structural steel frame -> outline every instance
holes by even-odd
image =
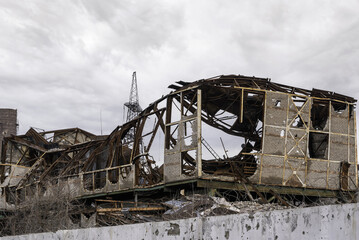
[[[198,182],[198,187],[210,186],[225,189],[228,184],[239,183],[244,184],[244,191],[265,192],[277,188],[304,192],[314,190],[322,191],[324,197],[326,191],[355,191],[358,187],[355,98],[317,89],[309,90],[273,83],[270,79],[232,75],[225,75],[189,83],[181,81],[170,86],[174,91],[151,104],[135,118],[121,126],[116,127],[112,133],[107,136],[98,136],[77,128],[42,132],[31,129],[24,135],[5,138],[1,154],[0,175],[2,198],[0,198],[0,208],[9,208],[15,203],[20,203],[36,194],[51,193],[51,188],[58,187],[78,198],[157,188],[157,186],[180,185],[190,181]],[[202,137],[202,127],[203,123],[220,130],[230,135],[245,138],[245,145],[237,156],[220,158]],[[163,133],[164,163],[159,167],[151,154],[155,139]],[[328,110],[324,128],[313,127],[313,121],[323,121],[317,117],[316,109]],[[215,159],[202,159],[202,145],[211,152]],[[124,141],[126,134],[132,130],[135,136],[134,141],[129,143]],[[219,112],[228,114],[220,118]],[[229,124],[228,119],[235,121]]]

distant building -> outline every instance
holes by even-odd
[[[0,152],[1,154],[2,144],[3,138],[12,135],[16,135],[17,133],[17,110],[15,109],[0,109]]]

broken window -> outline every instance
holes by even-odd
[[[129,166],[125,167],[121,167],[120,170],[120,174],[122,179],[126,179],[127,178],[130,171],[131,171],[131,167]]]
[[[346,109],[347,108],[347,104],[345,103],[340,102],[332,101],[332,105],[335,112],[339,113],[343,113]]]
[[[292,124],[292,127],[302,128],[304,125],[304,124],[300,116],[298,115],[295,119]]]
[[[117,183],[119,178],[119,169],[116,168],[116,169],[109,170],[108,173],[108,178],[111,183]]]
[[[281,105],[281,100],[275,100],[274,106],[276,107],[280,107]]]
[[[195,174],[196,164],[196,150],[190,150],[192,151],[181,152],[181,173],[186,175],[190,176]]]
[[[324,130],[325,126],[326,126],[329,115],[329,102],[327,101],[315,99],[314,98],[311,110],[311,117],[312,127],[317,130]]]
[[[310,132],[309,135],[309,154],[310,158],[327,159],[328,157],[328,144],[329,134],[325,133]]]

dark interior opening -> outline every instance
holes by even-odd
[[[329,134],[325,133],[321,133],[311,132],[309,134],[309,154],[310,158],[328,159],[327,153],[328,151],[328,142]]]
[[[325,127],[326,126],[329,115],[329,102],[315,99],[313,102],[311,110],[311,119],[313,128],[317,130],[323,130]]]
[[[196,160],[195,162],[196,154],[196,150],[192,150],[192,151],[181,152],[181,173],[187,175],[191,176],[191,175],[195,174],[196,166]]]
[[[346,162],[341,162],[340,179],[340,186],[342,190],[348,190],[349,180],[348,178],[349,174],[348,175],[350,164]]]
[[[335,112],[342,113],[347,108],[347,104],[345,103],[333,101],[332,104],[333,108]]]

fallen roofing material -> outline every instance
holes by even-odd
[[[228,188],[228,183],[235,183],[231,188],[245,193],[251,201],[258,197],[264,203],[273,196],[284,204],[285,200],[281,199],[280,194],[290,194],[298,190],[304,195],[331,196],[339,196],[339,192],[349,195],[350,200],[354,199],[352,194],[358,187],[355,105],[356,100],[351,97],[317,89],[307,90],[274,83],[268,79],[235,75],[225,75],[190,83],[179,82],[170,86],[174,91],[151,104],[134,119],[116,128],[109,136],[97,136],[77,128],[44,132],[40,132],[30,129],[25,135],[7,137],[4,142],[0,168],[1,195],[0,202],[0,209],[10,209],[35,195],[49,195],[53,186],[58,186],[75,198],[98,198],[103,196],[134,192],[154,191],[175,186],[181,188],[194,183],[197,188],[206,187],[220,189]],[[133,131],[135,137],[132,142],[123,142],[128,131]],[[225,154],[221,158],[218,153],[223,149]]]

